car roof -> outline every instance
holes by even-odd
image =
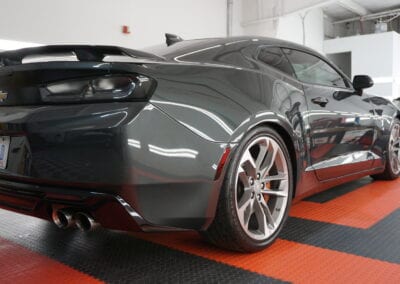
[[[254,36],[234,36],[236,37],[206,38],[202,39],[184,40],[180,42],[175,43],[169,46],[166,44],[150,47],[143,49],[145,51],[168,59],[185,54],[188,54],[192,52],[196,52],[200,50],[205,50],[219,45],[223,46],[224,45],[228,46],[229,45],[236,44],[244,46],[257,43],[260,45],[267,45],[283,47],[293,49],[301,50],[318,56],[323,56],[314,50],[299,44],[279,39],[266,37]]]

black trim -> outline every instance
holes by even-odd
[[[150,225],[136,212],[134,208],[120,197],[115,195],[87,190],[69,188],[42,186],[0,180],[0,207],[12,211],[52,221],[51,217],[53,210],[64,208],[77,212],[79,211],[91,214],[97,222],[106,228],[113,229],[131,231],[140,231],[142,225]],[[118,216],[118,222],[116,222],[109,216]]]

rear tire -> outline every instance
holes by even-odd
[[[247,134],[235,151],[229,165],[221,190],[215,218],[207,231],[201,233],[208,241],[222,248],[243,252],[254,252],[264,249],[276,239],[288,217],[293,191],[293,172],[289,153],[283,140],[276,131],[268,127],[256,128]]]
[[[376,175],[371,175],[372,178],[378,180],[393,180],[398,178],[400,174],[400,122],[397,118],[393,123],[388,143],[386,154],[386,161],[385,168],[384,172]]]

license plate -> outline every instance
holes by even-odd
[[[9,150],[10,138],[9,136],[0,136],[0,169],[5,169],[7,165],[8,151]]]

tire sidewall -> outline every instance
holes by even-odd
[[[395,119],[390,129],[389,137],[387,146],[387,150],[386,157],[387,163],[386,170],[390,176],[391,179],[395,179],[400,176],[400,172],[396,174],[393,172],[391,163],[392,163],[391,159],[390,158],[390,141],[392,132],[395,125],[398,125],[400,128],[400,121],[397,119]]]
[[[280,135],[274,130],[268,127],[260,127],[249,132],[243,139],[240,144],[235,150],[227,172],[225,194],[227,194],[226,199],[228,203],[229,210],[231,213],[231,224],[238,235],[239,239],[243,242],[242,246],[246,246],[245,250],[250,251],[257,251],[264,248],[273,242],[279,234],[288,217],[293,193],[293,173],[291,159],[286,146]],[[240,159],[244,151],[253,140],[262,136],[266,136],[276,141],[281,148],[284,154],[288,169],[289,178],[288,185],[289,186],[288,193],[289,195],[287,201],[285,213],[280,224],[275,232],[265,240],[255,240],[246,234],[241,225],[236,208],[236,173]]]

